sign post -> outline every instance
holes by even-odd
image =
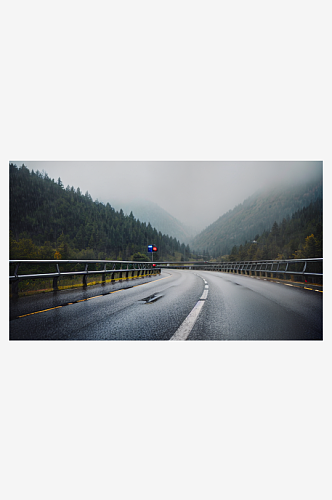
[[[152,263],[153,261],[153,253],[158,251],[158,248],[154,245],[148,245],[148,252],[151,252],[152,254]]]

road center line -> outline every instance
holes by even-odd
[[[208,286],[206,281],[204,279],[205,287],[203,293],[198,301],[192,310],[177,330],[174,334],[169,340],[186,340],[191,332],[204,304],[208,294]]]

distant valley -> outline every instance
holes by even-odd
[[[130,215],[130,212],[133,212],[134,217],[142,222],[148,223],[162,233],[173,237],[185,244],[190,243],[193,237],[199,233],[199,230],[184,224],[171,215],[157,204],[144,199],[136,198],[129,203],[117,202],[112,201],[112,204],[116,210],[122,209],[126,215]]]

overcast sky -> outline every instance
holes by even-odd
[[[65,187],[70,186],[79,187],[84,194],[87,190],[94,200],[98,200],[115,206],[122,201],[126,203],[132,199],[139,197],[156,203],[183,223],[202,228],[212,223],[220,216],[237,205],[260,188],[274,184],[282,180],[288,182],[300,181],[318,169],[322,169],[322,162],[245,162],[163,161],[157,162],[95,161],[22,161],[14,161],[18,167],[23,163],[31,170],[45,171],[50,177],[56,180],[60,177]]]

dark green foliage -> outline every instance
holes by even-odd
[[[256,235],[254,242],[248,242],[244,245],[236,246],[233,247],[229,256],[230,261],[273,259],[310,258],[322,257],[322,244],[323,240],[322,229],[322,199],[317,199],[316,201],[296,212],[290,217],[286,218],[278,225],[275,220],[270,231],[264,231],[262,236]]]
[[[25,258],[46,259],[60,258],[65,259],[108,259],[131,260],[133,255],[138,252],[144,254],[148,261],[147,244],[154,244],[159,248],[154,260],[171,260],[175,252],[180,252],[189,258],[190,250],[174,238],[161,234],[149,224],[142,223],[134,218],[133,213],[126,217],[121,209],[118,213],[109,203],[94,202],[87,191],[84,196],[78,188],[67,186],[65,190],[60,177],[56,182],[45,173],[29,171],[23,164],[20,168],[10,163],[10,223],[11,239],[10,258],[15,259]]]
[[[222,216],[193,239],[190,244],[195,252],[202,253],[204,249],[209,248],[210,254],[216,258],[226,254],[234,255],[231,249],[235,246],[245,245],[245,242],[257,240],[257,235],[261,235],[266,231],[270,231],[273,225],[273,236],[278,238],[285,229],[280,226],[297,211],[322,198],[322,181],[321,177],[309,182],[288,187],[278,188],[268,191],[261,191],[251,196],[242,203]],[[297,251],[299,240],[292,251]],[[292,232],[293,228],[288,230]]]
[[[147,260],[147,259],[146,255],[143,254],[139,252],[136,252],[132,257],[134,261],[142,261],[146,262]]]

